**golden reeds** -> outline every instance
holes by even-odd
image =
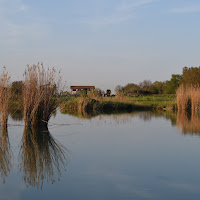
[[[197,85],[193,86],[195,85],[187,86],[181,85],[178,89],[176,93],[177,95],[178,115],[177,116],[177,125],[181,130],[184,133],[188,133],[192,134],[197,133],[195,134],[200,134],[200,117],[198,113],[199,113],[200,109],[200,87]]]
[[[2,73],[0,76],[0,106],[1,122],[3,126],[5,126],[7,125],[8,113],[8,107],[9,99],[11,96],[11,88],[10,77],[7,72],[5,66]]]
[[[46,70],[45,69],[43,65],[38,63],[39,64],[31,66],[27,66],[27,69],[25,70],[24,77],[23,92],[23,96],[24,116],[25,126],[30,126],[47,125],[48,122],[53,112],[54,112],[58,105],[57,104],[57,99],[52,97],[57,94],[57,92],[59,88],[61,85],[61,80],[60,71],[58,74],[54,68]]]
[[[187,86],[181,85],[177,90],[176,95],[177,93],[177,100],[178,110],[182,112],[183,111],[198,113],[200,110],[200,87],[198,86]]]

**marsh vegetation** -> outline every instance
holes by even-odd
[[[49,120],[52,114],[56,109],[58,107],[57,100],[56,98],[53,98],[61,84],[61,78],[60,74],[57,74],[55,69],[54,68],[46,70],[45,69],[42,64],[38,64],[30,67],[28,66],[24,74],[24,79],[23,90],[22,92],[23,98],[24,118],[25,126],[37,126],[42,125],[47,126]]]
[[[4,68],[2,74],[0,76],[0,112],[1,118],[0,116],[1,121],[1,125],[5,127],[7,125],[8,113],[9,100],[11,96],[11,86],[10,77],[7,71],[6,72],[6,68]]]

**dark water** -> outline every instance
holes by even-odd
[[[0,199],[81,199],[109,200],[128,199],[150,199],[159,200],[164,199],[168,200],[199,199],[200,195],[200,118],[193,116],[187,116],[182,114],[145,112],[114,115],[102,115],[86,119],[59,113],[50,119],[49,130],[45,129],[33,130],[24,130],[23,121],[20,121],[20,115],[10,118],[8,130],[1,130],[0,151],[0,170],[1,174],[0,191]]]

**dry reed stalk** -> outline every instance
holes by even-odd
[[[182,85],[177,89],[176,95],[177,93],[177,100],[178,110],[181,111],[188,111],[194,113],[198,113],[200,110],[200,88],[199,86],[195,86],[185,87]]]
[[[2,73],[0,76],[0,108],[1,118],[1,122],[3,126],[7,126],[8,112],[8,107],[9,99],[11,96],[11,88],[10,77],[7,72],[5,66]]]
[[[200,87],[198,86],[195,86],[191,87],[191,100],[192,108],[192,112],[198,113],[200,109],[200,104],[199,106],[200,102]]]
[[[24,75],[23,94],[24,116],[25,127],[26,126],[30,126],[47,125],[48,122],[51,116],[57,107],[57,99],[53,97],[61,86],[61,80],[60,71],[58,74],[54,68],[46,70],[45,69],[43,65],[38,63],[39,64],[31,66],[27,66],[27,68],[25,71]]]

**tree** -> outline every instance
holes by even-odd
[[[152,82],[149,80],[144,80],[144,81],[139,83],[139,87],[140,87],[142,95],[143,94],[151,94],[153,91]]]
[[[152,82],[149,80],[144,80],[144,81],[139,83],[139,87],[142,89],[145,89],[152,85]]]
[[[137,92],[141,89],[140,88],[137,84],[132,83],[128,83],[125,87],[124,85],[123,91],[127,93],[129,92],[130,93],[139,93]]]
[[[12,82],[11,90],[13,95],[13,96],[18,97],[22,95],[23,82],[21,81],[16,81]]]
[[[166,86],[166,82],[159,81],[155,81],[152,85],[154,88],[156,92],[156,94],[163,94]]]
[[[182,75],[183,80],[184,81],[182,81],[184,85],[189,85],[189,86],[193,85],[194,86],[198,85],[199,87],[200,83],[200,67],[193,67],[189,68],[185,67],[183,69],[183,77]]]
[[[182,79],[182,75],[176,74],[172,74],[171,80],[170,81],[166,81],[166,85],[164,93],[165,92],[167,94],[175,94],[177,89],[181,83]]]
[[[115,91],[116,94],[120,94],[123,93],[123,89],[124,89],[121,85],[117,85],[119,86],[116,86]]]

